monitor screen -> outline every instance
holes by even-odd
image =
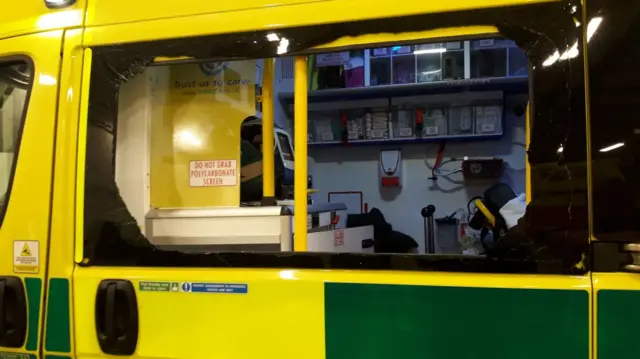
[[[282,133],[278,132],[276,132],[283,159],[286,161],[294,161],[293,149],[292,149],[288,136]]]

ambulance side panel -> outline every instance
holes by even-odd
[[[99,343],[95,323],[96,290],[104,279],[115,278],[132,282],[136,292],[139,321],[137,346],[133,358],[193,358],[206,357],[233,358],[277,358],[342,359],[361,357],[387,358],[397,356],[405,358],[444,357],[453,358],[590,358],[590,281],[588,276],[575,277],[437,273],[350,271],[206,269],[102,268],[78,268],[74,280],[74,314],[76,327],[85,329],[76,332],[76,354],[79,359],[105,357]],[[227,291],[204,291],[201,283],[225,285]]]
[[[76,357],[89,359],[123,355],[139,358],[240,358],[271,357],[285,358],[422,357],[481,358],[591,358],[591,282],[587,270],[588,247],[586,174],[583,59],[580,54],[543,68],[542,62],[558,48],[582,39],[582,28],[577,27],[564,2],[506,1],[431,3],[409,1],[393,7],[392,14],[363,1],[314,3],[160,19],[163,10],[156,4],[144,21],[115,24],[115,10],[99,1],[89,17],[98,26],[87,27],[83,41],[85,47],[77,170],[76,217],[76,269],[73,275],[73,314]],[[534,260],[494,262],[457,259],[447,263],[423,256],[366,256],[307,253],[235,253],[187,254],[151,250],[139,235],[129,238],[113,224],[113,218],[128,218],[113,181],[114,124],[117,119],[117,87],[137,75],[158,56],[173,57],[187,56],[201,61],[212,55],[263,58],[276,56],[276,46],[265,41],[272,30],[290,39],[290,51],[308,53],[327,43],[372,34],[413,33],[443,28],[462,28],[466,26],[489,26],[521,41],[538,67],[534,75],[542,81],[532,91],[532,122],[537,129],[531,136],[532,209],[542,220],[533,224],[534,239],[550,245],[533,252]],[[344,12],[357,6],[366,22],[344,22]],[[558,147],[565,145],[566,162],[558,163]],[[460,12],[433,13],[452,9]]]
[[[51,31],[0,40],[0,102],[0,121],[2,141],[2,151],[0,155],[0,175],[2,183],[0,214],[1,223],[0,232],[0,294],[2,302],[0,317],[0,341],[0,356],[18,354],[39,357],[42,334],[41,327],[44,320],[44,302],[49,246],[49,231],[57,101],[63,31]]]
[[[638,351],[635,324],[640,318],[640,259],[638,252],[640,237],[640,209],[638,202],[640,174],[638,146],[639,142],[638,109],[640,102],[640,72],[636,64],[640,61],[640,52],[636,46],[640,32],[640,3],[612,0],[588,0],[585,19],[588,23],[588,82],[591,168],[592,240],[594,263],[593,274],[594,308],[594,358],[607,359],[636,356]]]

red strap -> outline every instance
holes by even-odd
[[[348,143],[348,130],[347,128],[348,116],[346,112],[342,112],[344,113],[341,113],[341,120],[343,132],[343,136],[342,141],[344,143]]]
[[[438,168],[441,164],[443,159],[443,155],[446,143],[447,142],[441,142],[440,145],[436,158],[436,159],[432,168],[432,177],[429,179],[436,180],[437,180],[437,177],[436,172]]]

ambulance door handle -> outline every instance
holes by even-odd
[[[27,306],[25,290],[21,279],[17,277],[0,277],[0,347],[18,348],[22,347],[26,339],[27,327]]]
[[[114,355],[133,355],[136,349],[138,338],[138,332],[139,322],[137,300],[135,290],[133,284],[127,280],[103,280],[99,285],[96,299],[95,312],[96,331],[100,347],[104,353]]]
[[[105,323],[104,328],[103,336],[106,338],[113,338],[114,334],[115,309],[116,291],[116,283],[110,283],[107,287],[105,296],[106,296],[104,312]]]

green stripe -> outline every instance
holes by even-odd
[[[638,334],[635,326],[640,322],[640,309],[638,309],[638,303],[640,303],[640,291],[628,290],[598,290],[597,295],[597,357],[600,359],[616,359],[628,357],[635,357],[637,354],[637,340]]]
[[[27,339],[25,348],[29,351],[36,351],[38,348],[39,337],[38,339],[40,318],[40,307],[42,291],[42,280],[39,278],[24,278],[26,288],[28,311],[28,326]]]
[[[534,359],[588,359],[590,351],[590,328],[589,323],[590,301],[589,292],[581,290],[555,290],[487,288],[325,283],[325,334],[327,359],[367,358],[373,359],[394,358],[410,359],[443,358],[457,359],[462,358],[488,359],[503,358]]]
[[[68,356],[50,355],[48,354],[44,356],[44,359],[70,359],[72,358]]]
[[[52,278],[49,282],[49,288],[47,304],[46,320],[45,349],[50,352],[68,353],[71,351],[70,302],[70,289],[69,280],[62,278]]]

